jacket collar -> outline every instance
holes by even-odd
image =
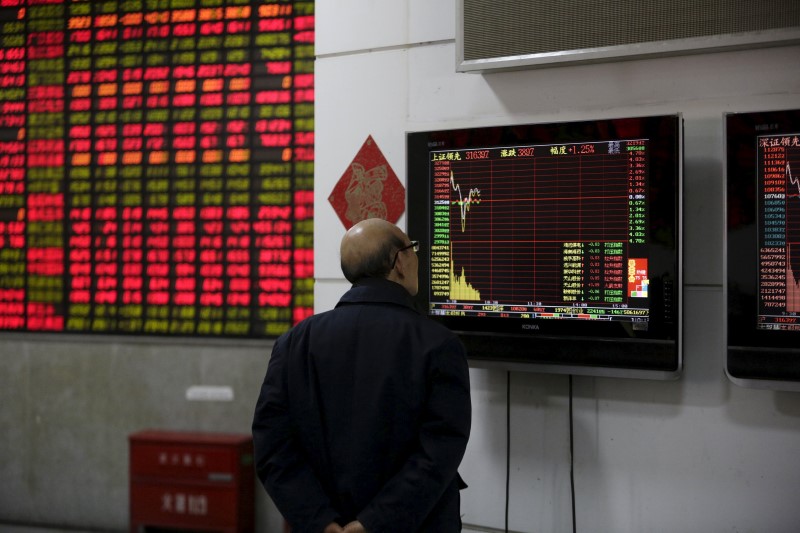
[[[373,278],[365,278],[355,283],[342,297],[336,306],[358,303],[385,303],[399,305],[414,309],[413,301],[411,297],[402,285],[385,279]]]

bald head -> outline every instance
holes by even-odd
[[[354,283],[363,278],[385,278],[407,285],[402,279],[395,279],[403,276],[402,265],[396,265],[397,269],[392,269],[392,261],[398,250],[407,246],[409,241],[405,233],[395,225],[383,219],[373,218],[360,221],[349,229],[343,237],[340,247],[341,268],[347,280]],[[416,263],[414,269],[414,289],[416,286]]]

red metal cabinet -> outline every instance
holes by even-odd
[[[129,435],[130,457],[130,533],[143,533],[148,527],[181,529],[226,533],[252,533],[254,529],[254,477],[252,437],[248,435],[147,430]]]

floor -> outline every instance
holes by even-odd
[[[94,530],[50,528],[4,524],[0,523],[0,533],[107,533]],[[464,527],[463,533],[472,533],[495,532],[502,533],[501,530],[485,529],[472,529]]]
[[[10,524],[4,524],[0,523],[0,533],[105,533],[96,530],[74,529],[66,529],[43,527],[26,526]]]

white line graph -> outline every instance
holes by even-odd
[[[800,195],[800,177],[795,178],[792,175],[789,161],[787,162],[785,172],[787,183],[791,186],[793,185],[797,187],[798,191],[798,195]]]
[[[467,195],[467,199],[465,200],[462,195],[460,185],[455,183],[454,175],[452,171],[450,173],[450,181],[452,189],[458,193],[460,199],[453,203],[458,203],[461,213],[461,221],[462,233],[465,232],[466,226],[466,215],[470,208],[471,204],[480,204],[480,189],[476,188],[471,188]]]

